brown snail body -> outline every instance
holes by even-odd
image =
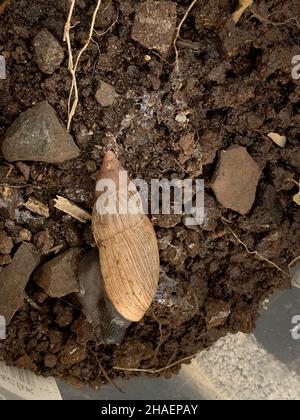
[[[105,214],[100,212],[96,201],[93,212],[92,224],[94,237],[99,251],[100,269],[107,297],[119,314],[128,321],[139,322],[150,306],[157,288],[160,268],[158,247],[154,229],[148,217],[143,213],[135,214],[128,212],[123,214],[119,211]],[[102,198],[103,191],[99,191],[99,180],[110,180],[116,187],[116,199],[119,204],[127,200],[134,195],[139,196],[137,190],[131,186],[129,197],[127,188],[130,182],[125,170],[113,152],[107,152],[104,157],[103,163],[100,169],[100,175],[97,185],[97,200]],[[120,186],[120,171],[126,178],[126,182]]]

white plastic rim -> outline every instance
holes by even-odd
[[[0,56],[0,80],[5,80],[6,78],[6,64],[5,57],[1,55]]]

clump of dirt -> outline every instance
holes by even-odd
[[[152,306],[141,322],[130,326],[120,346],[97,344],[91,326],[85,319],[73,295],[60,299],[49,297],[31,278],[25,290],[29,298],[15,315],[7,330],[7,339],[0,342],[0,358],[10,364],[32,369],[39,374],[60,377],[76,385],[89,384],[97,387],[109,378],[138,374],[115,367],[157,370],[208,347],[226,333],[251,332],[260,313],[262,302],[277,288],[289,287],[288,264],[300,254],[300,210],[292,199],[299,190],[293,180],[300,180],[299,151],[299,81],[291,78],[291,57],[300,52],[300,10],[295,1],[262,0],[245,11],[236,26],[231,16],[238,6],[236,1],[198,0],[183,23],[177,44],[179,55],[178,72],[172,44],[166,56],[166,42],[173,44],[165,26],[166,40],[157,40],[153,34],[148,36],[163,45],[163,55],[138,43],[144,29],[136,26],[134,40],[132,34],[136,10],[143,13],[140,0],[107,0],[100,11],[92,41],[78,68],[79,103],[70,133],[80,150],[80,156],[65,163],[18,162],[9,164],[3,158],[0,165],[0,201],[1,273],[10,265],[21,242],[32,242],[46,262],[76,246],[88,251],[94,244],[90,223],[80,223],[56,209],[54,199],[58,194],[90,212],[93,206],[96,174],[105,151],[118,145],[118,154],[131,176],[144,179],[202,177],[205,181],[205,220],[203,226],[185,226],[184,217],[176,216],[152,216],[159,243],[161,262],[161,275],[159,289]],[[54,108],[61,121],[66,122],[71,79],[68,70],[67,49],[62,40],[69,1],[12,0],[0,16],[0,54],[6,58],[7,78],[0,81],[0,141],[20,113],[45,100]],[[245,148],[261,174],[250,213],[240,214],[218,204],[210,186],[222,151],[234,145]],[[94,1],[79,0],[75,11],[72,43],[78,50],[86,42]],[[54,54],[43,73],[43,51],[39,51],[38,62],[34,48],[34,39],[41,30],[52,34],[53,51],[62,46],[65,59]],[[166,2],[170,11],[170,30],[174,30],[174,3],[178,25],[190,3],[185,0]],[[31,197],[48,206],[50,217],[35,214],[22,205]],[[266,137],[269,132],[284,134],[288,140],[282,149]],[[171,374],[181,367],[177,364],[157,374]],[[253,249],[277,265],[283,272],[258,256]],[[103,95],[103,86],[113,94]]]

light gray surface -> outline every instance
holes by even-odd
[[[257,324],[255,336],[240,334],[227,336],[206,352],[201,353],[191,365],[184,366],[179,374],[167,380],[163,378],[139,377],[126,381],[117,382],[127,393],[121,394],[112,385],[104,386],[98,391],[93,391],[89,389],[77,390],[60,383],[60,389],[65,399],[88,399],[109,400],[113,399],[128,400],[149,399],[153,400],[168,399],[237,399],[241,398],[248,399],[300,399],[300,340],[292,339],[291,330],[294,326],[291,321],[293,316],[300,314],[300,289],[293,289],[276,293],[271,299],[268,310],[263,313]]]
[[[117,383],[126,393],[120,393],[116,388],[111,385],[104,386],[98,391],[94,391],[88,388],[81,390],[72,388],[60,382],[58,384],[64,399],[77,400],[75,399],[98,400],[158,400],[169,399],[176,400],[185,399],[189,400],[205,398],[199,394],[198,388],[195,388],[191,382],[180,374],[175,376],[171,379],[144,377],[146,376],[137,377],[127,381],[118,380]]]

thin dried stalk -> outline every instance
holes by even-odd
[[[292,267],[296,262],[300,261],[300,254],[299,256],[293,259],[288,265],[288,267]]]
[[[290,278],[290,274],[288,273],[276,264],[265,257],[257,251],[251,251],[248,247],[237,235],[228,225],[228,229],[238,242],[239,243],[244,247],[248,254],[252,255],[256,255],[258,257],[262,260],[266,262],[274,267],[279,271],[286,276]]]
[[[197,0],[193,0],[186,11],[182,19],[176,29],[175,36],[173,43],[174,48],[175,52],[176,59],[176,70],[179,71],[179,53],[177,47],[177,42],[180,36],[180,32],[183,24],[187,18],[190,12],[194,6],[196,4]]]
[[[68,117],[67,130],[70,131],[72,120],[75,114],[77,107],[79,99],[77,79],[76,76],[77,68],[83,53],[85,52],[91,42],[94,30],[96,18],[100,7],[103,0],[98,0],[93,14],[90,28],[89,33],[87,40],[82,48],[79,52],[75,61],[75,64],[74,62],[70,37],[71,22],[76,2],[76,0],[72,0],[70,7],[68,18],[65,27],[64,36],[64,40],[67,42],[69,58],[69,70],[71,74],[72,80],[68,104]]]
[[[36,310],[40,312],[42,311],[42,308],[38,305],[26,294],[25,294],[24,298],[27,303]]]
[[[253,4],[253,0],[239,0],[239,9],[232,14],[232,18],[235,24],[237,24],[243,14],[247,8],[251,6]]]
[[[295,16],[293,16],[282,22],[275,22],[269,19],[262,15],[251,10],[251,18],[253,17],[257,19],[262,23],[264,23],[269,24],[273,26],[284,26],[291,22],[295,22],[296,26],[300,29],[300,23],[297,17]]]
[[[157,374],[162,372],[179,364],[184,362],[188,360],[190,360],[196,356],[196,354],[193,354],[193,355],[186,357],[183,358],[175,362],[171,363],[166,366],[162,368],[156,369],[144,369],[119,367],[117,366],[113,367],[114,370],[124,371],[131,372],[140,372],[152,374]]]
[[[160,349],[163,342],[163,330],[162,325],[156,316],[154,312],[155,311],[152,311],[152,315],[155,320],[157,323],[159,327],[159,332],[160,334],[158,343],[156,348],[155,353],[153,357],[153,361],[155,361],[158,355]]]
[[[125,391],[119,386],[116,383],[112,378],[110,378],[104,367],[102,365],[99,360],[99,358],[96,352],[94,351],[92,351],[92,353],[94,356],[96,360],[98,366],[101,372],[107,381],[113,385],[119,392],[125,394]]]

